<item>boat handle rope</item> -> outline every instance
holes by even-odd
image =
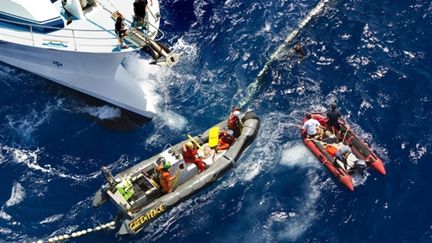
[[[53,242],[58,242],[74,238],[77,238],[93,232],[96,232],[101,230],[108,229],[112,230],[115,229],[116,221],[114,220],[107,223],[96,226],[93,228],[89,228],[85,230],[76,231],[69,234],[65,234],[51,237],[46,240],[46,241],[41,239],[36,241],[31,241],[34,243]]]

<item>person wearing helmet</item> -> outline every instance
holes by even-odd
[[[343,116],[342,115],[339,111],[336,110],[336,104],[334,103],[333,102],[330,106],[331,110],[326,113],[328,119],[327,123],[326,123],[329,128],[333,130],[335,129],[340,130],[339,118]]]
[[[242,123],[239,117],[239,116],[241,113],[239,108],[235,107],[234,107],[230,113],[229,115],[228,122],[228,128],[230,129],[234,132],[234,136],[235,138],[239,137],[241,133]]]
[[[217,151],[221,150],[225,150],[228,149],[235,140],[234,135],[233,137],[234,132],[231,130],[225,131],[227,130],[222,130],[221,134],[220,132],[219,141],[217,147]]]
[[[161,171],[160,174],[159,181],[162,188],[162,190],[164,193],[168,193],[172,191],[173,183],[173,179],[174,181],[176,177],[175,176],[171,176],[171,174],[169,170],[171,168],[171,164],[170,163],[165,161],[163,164],[159,165]]]
[[[191,141],[187,141],[182,147],[182,154],[183,158],[186,163],[194,163],[197,167],[200,173],[201,172],[205,170],[205,165],[203,161],[199,158],[198,154],[198,150]]]

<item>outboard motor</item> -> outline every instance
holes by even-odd
[[[355,173],[356,172],[362,175],[364,175],[365,171],[367,167],[366,162],[364,160],[358,159],[360,160],[357,160],[354,164],[353,168],[351,169],[352,173]]]
[[[116,183],[115,179],[107,167],[103,166],[101,168],[102,173],[105,177],[107,181],[110,186],[110,188],[114,188],[116,186],[117,182]]]

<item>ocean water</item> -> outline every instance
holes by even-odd
[[[173,144],[185,139],[187,134],[195,134],[226,118],[232,105],[255,110],[261,118],[262,124],[258,137],[234,168],[209,187],[181,203],[153,222],[138,235],[131,237],[118,237],[113,230],[99,231],[69,242],[295,242],[432,242],[432,221],[430,217],[432,201],[431,152],[432,88],[432,3],[426,0],[366,1],[318,1],[314,0],[274,1],[221,1],[161,0],[162,28],[166,33],[165,41],[182,54],[180,63],[171,69],[158,67],[147,73],[149,59],[134,54],[124,62],[128,71],[143,82],[148,94],[158,99],[159,113],[151,122],[131,119],[117,108],[91,99],[32,74],[0,63],[0,242],[28,242],[89,228],[111,221],[115,215],[115,208],[108,204],[96,209],[91,206],[92,197],[104,181],[99,169],[103,164],[116,173],[158,152],[168,143]],[[382,176],[371,170],[354,192],[349,192],[339,185],[302,144],[297,126],[306,112],[324,110],[335,101],[356,132],[365,139],[385,162],[388,175]],[[301,43],[305,56],[301,59],[291,50],[296,43]],[[308,19],[309,14],[320,2],[323,6]]]

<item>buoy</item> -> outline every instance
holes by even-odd
[[[50,239],[49,237],[48,242],[54,242],[54,241],[51,237]]]
[[[63,240],[63,236],[62,235],[57,238],[61,241]]]
[[[70,235],[73,237],[77,237],[77,233],[75,232],[74,232]]]
[[[94,230],[92,228],[88,228],[87,231],[87,233],[90,233]]]
[[[98,226],[95,228],[97,231],[101,230],[101,228],[102,227]]]

